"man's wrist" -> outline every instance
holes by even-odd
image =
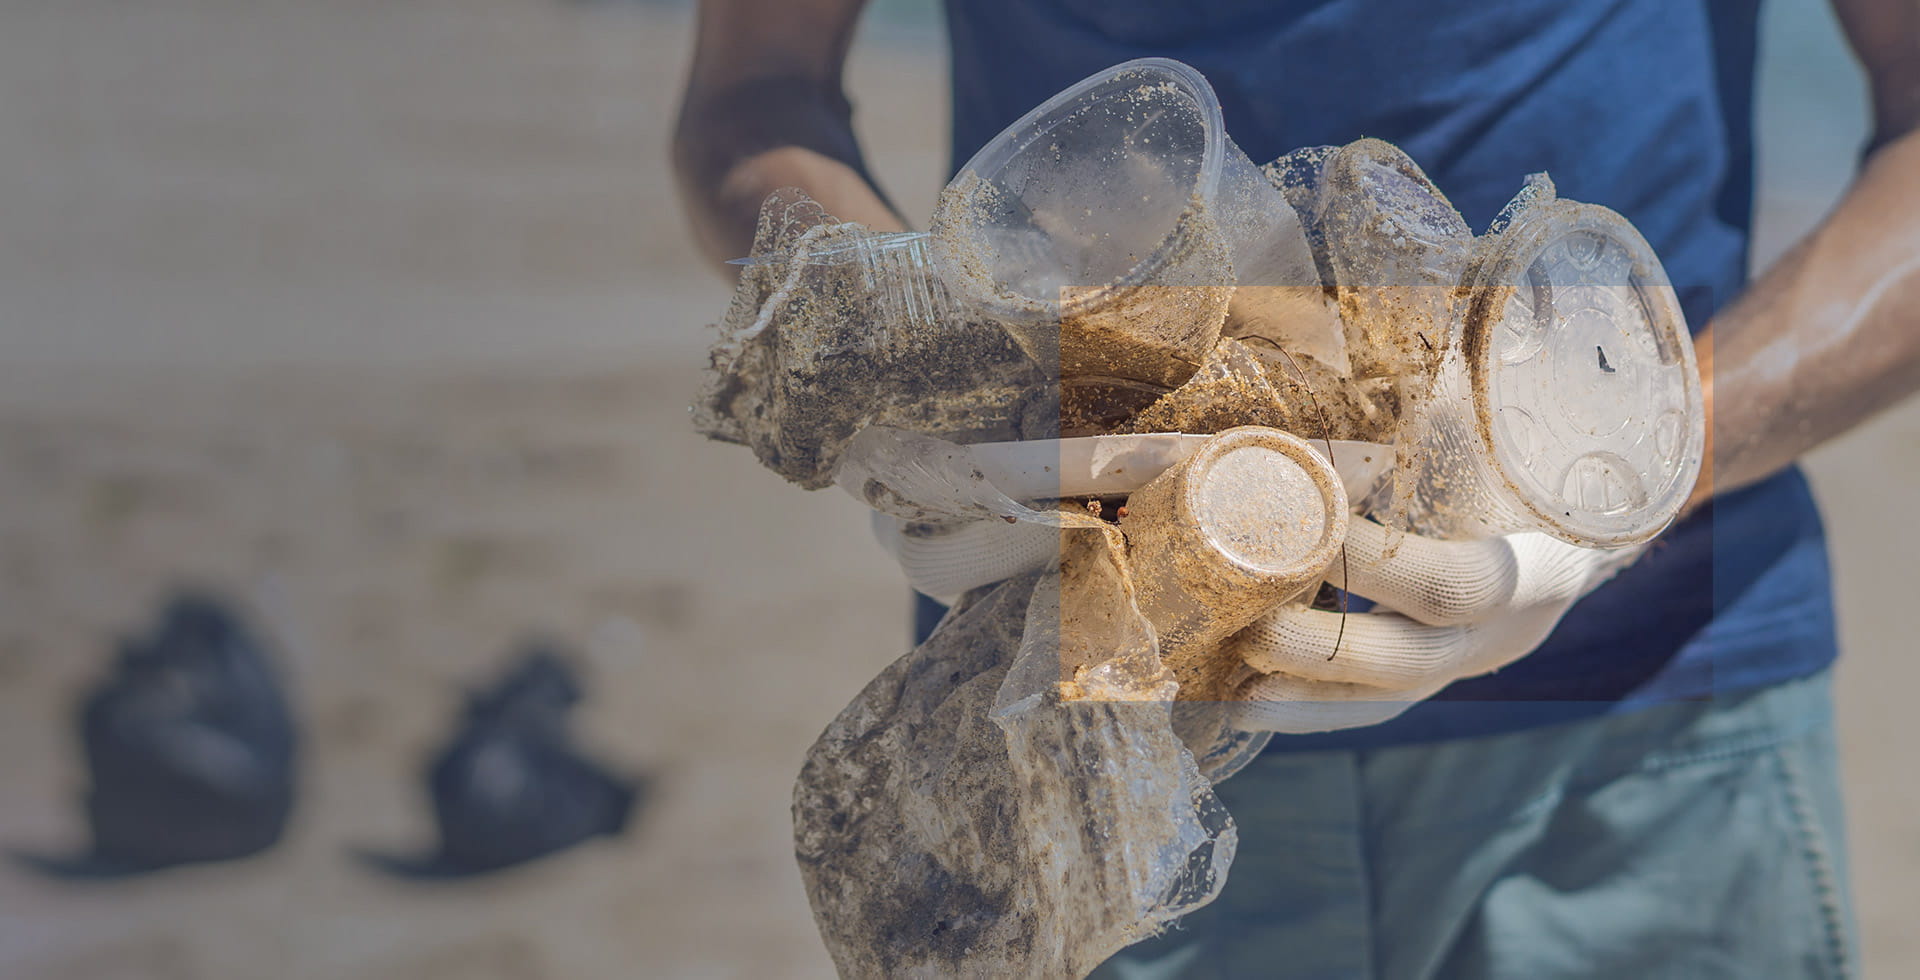
[[[800,187],[837,218],[891,231],[905,225],[869,176],[851,127],[851,105],[839,91],[797,79],[765,78],[734,84],[717,93],[690,93],[676,131],[674,158],[701,249],[717,262],[743,255],[750,248],[761,205],[772,192],[788,187]]]
[[[1715,475],[1714,455],[1715,447],[1714,429],[1713,328],[1711,323],[1695,337],[1695,349],[1704,409],[1704,439],[1700,472],[1693,490],[1681,511],[1679,519],[1683,519],[1708,503],[1714,495]]]

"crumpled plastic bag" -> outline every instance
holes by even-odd
[[[711,438],[748,445],[766,467],[811,490],[827,486],[846,442],[868,424],[896,426],[970,442],[1057,436],[1059,410],[1058,371],[1035,364],[1001,325],[982,316],[967,316],[950,301],[943,278],[933,273],[924,236],[876,234],[857,224],[839,222],[802,194],[771,198],[763,209],[750,263],[743,272],[711,353],[705,386],[693,405],[695,427]]]
[[[1034,510],[1005,496],[986,480],[964,446],[897,430],[870,427],[850,442],[837,477],[844,486],[887,514],[923,522],[996,518],[1058,526],[1063,544],[1057,566],[964,596],[926,642],[887,669],[853,700],[810,749],[794,794],[796,850],[818,926],[844,976],[1077,976],[1216,895],[1237,845],[1237,830],[1210,788],[1256,754],[1265,737],[1230,731],[1210,705],[1182,705],[1176,725],[1174,676],[1159,660],[1153,630],[1135,608],[1119,530],[1083,512]]]
[[[642,785],[579,753],[568,729],[568,715],[582,696],[580,682],[567,662],[553,649],[537,644],[526,650],[494,685],[471,695],[460,727],[429,765],[426,775],[439,839],[436,851],[421,858],[363,854],[376,867],[405,877],[441,878],[490,872],[524,864],[602,836],[617,835],[625,829],[641,795]]]
[[[86,694],[79,708],[79,728],[91,784],[84,801],[92,839],[87,855],[61,858],[20,855],[21,859],[47,873],[66,877],[108,877],[150,871],[181,864],[239,859],[259,853],[279,842],[295,799],[296,726],[274,664],[256,634],[227,603],[207,595],[183,594],[169,602],[152,634],[124,642],[111,672]]]

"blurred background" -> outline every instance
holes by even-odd
[[[829,976],[791,857],[787,803],[802,751],[833,714],[905,645],[905,595],[851,500],[790,489],[739,448],[702,443],[685,414],[728,289],[689,248],[665,155],[692,31],[688,4],[631,0],[145,0],[0,3],[0,746],[0,847],[72,853],[87,844],[73,704],[178,584],[231,595],[271,641],[304,736],[296,810],[284,842],[257,858],[110,881],[57,881],[0,861],[0,975],[9,978],[520,978]],[[1832,525],[1846,655],[1839,673],[1856,882],[1870,975],[1895,975],[1920,949],[1902,914],[1920,893],[1920,785],[1912,775],[1910,583],[1920,532],[1904,514],[1920,471],[1920,403],[1823,450],[1811,464]],[[468,689],[500,671],[517,639],[536,632],[572,646],[586,675],[579,739],[595,756],[649,781],[625,831],[509,873],[452,882],[397,881],[349,860],[352,848],[426,849],[433,837],[420,764],[450,733]],[[1831,205],[1865,134],[1863,91],[1822,0],[1768,0],[1761,98],[1760,263],[1777,254]],[[882,0],[868,13],[849,78],[871,164],[910,216],[925,220],[946,162],[944,54],[933,0]]]

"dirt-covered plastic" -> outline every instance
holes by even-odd
[[[720,334],[694,420],[709,436],[750,445],[766,466],[809,489],[836,483],[867,505],[917,583],[960,600],[931,638],[870,683],[811,748],[795,794],[796,848],[820,930],[841,972],[851,976],[1077,975],[1213,897],[1231,861],[1237,832],[1210,787],[1252,758],[1267,736],[1236,730],[1223,700],[1249,675],[1232,637],[1277,605],[1312,601],[1356,514],[1425,537],[1467,539],[1538,530],[1580,547],[1619,549],[1645,542],[1672,521],[1697,474],[1704,437],[1699,381],[1680,311],[1652,249],[1613,211],[1559,200],[1545,175],[1533,175],[1485,235],[1475,234],[1413,159],[1380,140],[1299,150],[1257,170],[1224,133],[1217,100],[1200,75],[1179,63],[1147,58],[1097,74],[1036,109],[979,153],[943,193],[929,232],[881,235],[835,221],[804,199],[771,202]]]
[[[1058,381],[1031,361],[999,325],[980,317],[969,318],[950,301],[944,279],[933,270],[924,241],[874,233],[856,224],[838,222],[798,192],[769,200],[761,215],[752,264],[745,267],[711,353],[706,383],[693,408],[695,426],[713,438],[748,445],[768,468],[809,489],[827,486],[847,441],[867,425],[891,425],[968,441],[1046,437],[1057,432]]]
[[[1266,738],[1227,728],[1223,712],[1175,708],[1180,683],[1161,655],[1156,625],[1143,615],[1122,531],[1084,510],[1015,501],[987,478],[987,468],[966,447],[911,432],[869,427],[849,444],[838,478],[844,488],[894,518],[921,523],[1011,521],[1058,529],[1060,552],[1049,567],[967,594],[926,641],[869,684],[810,749],[795,792],[796,848],[818,924],[839,969],[847,976],[1077,976],[1214,896],[1231,861],[1238,833],[1210,786],[1250,759]],[[1319,500],[1327,487],[1309,478],[1296,487]],[[1282,468],[1303,468],[1290,456]]]
[[[1370,513],[1403,530],[1444,538],[1474,538],[1537,529],[1577,545],[1612,548],[1642,543],[1666,528],[1684,503],[1703,459],[1704,415],[1697,366],[1678,301],[1653,250],[1625,219],[1605,208],[1558,199],[1547,175],[1533,174],[1486,235],[1475,238],[1441,193],[1403,152],[1380,141],[1366,140],[1343,147],[1299,150],[1266,169],[1302,212],[1339,301],[1352,374],[1320,396],[1322,402],[1368,404],[1384,424],[1372,436],[1394,446],[1399,466],[1382,491],[1362,503]]]
[[[1127,62],[1072,86],[1015,122],[964,165],[935,214],[931,248],[959,296],[1003,322],[1040,364],[1057,362],[1062,376],[1096,375],[1173,386],[1186,380],[1218,339],[1237,283],[1302,286],[1317,280],[1297,216],[1225,132],[1218,99],[1203,77],[1179,61],[1151,58]]]

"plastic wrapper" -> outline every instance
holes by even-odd
[[[1077,976],[1216,894],[1237,842],[1236,830],[1209,786],[1249,759],[1265,738],[1227,730],[1216,711],[1184,709],[1176,732],[1174,676],[1159,658],[1152,628],[1136,609],[1119,530],[1080,511],[1031,508],[1000,493],[965,447],[895,430],[869,430],[855,440],[843,462],[841,484],[891,515],[918,521],[1008,518],[1060,528],[1062,557],[1052,567],[964,597],[928,641],[876,677],[809,750],[795,795],[796,848],[817,922],[838,967],[845,976]]]
[[[922,237],[875,234],[858,225],[837,222],[798,192],[772,198],[763,210],[751,264],[744,270],[711,354],[706,383],[694,406],[694,425],[712,438],[749,445],[764,465],[806,488],[826,486],[846,441],[867,424],[891,425],[967,441],[1046,437],[1058,432],[1058,373],[1042,369],[1027,357],[1001,326],[984,318],[962,316],[949,301],[943,278],[934,272]]]

